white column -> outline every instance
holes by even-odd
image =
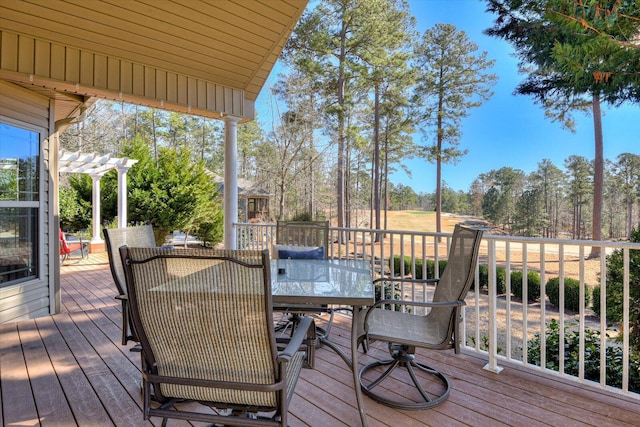
[[[118,199],[117,203],[118,219],[118,227],[122,228],[127,226],[127,208],[128,204],[127,199],[127,171],[130,169],[127,167],[119,166],[117,167],[118,179],[117,181],[118,185]]]
[[[236,249],[237,245],[236,238],[236,232],[232,224],[238,220],[238,190],[237,167],[237,123],[240,118],[228,116],[224,118],[225,126],[225,140],[224,163],[224,245],[225,249]]]
[[[100,244],[104,242],[101,236],[101,226],[100,203],[101,199],[100,190],[100,183],[101,175],[91,175],[93,183],[92,190],[92,202],[93,224],[93,236],[91,240],[91,244]]]

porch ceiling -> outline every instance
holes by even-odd
[[[202,83],[243,93],[244,100],[252,103],[256,99],[293,28],[307,5],[307,0],[175,0],[171,1],[145,0],[130,1],[116,0],[2,0],[0,4],[0,31],[35,40],[37,49],[46,44],[74,49],[81,54],[82,67],[86,66],[85,51],[95,55],[94,61],[115,59],[122,64],[130,64],[146,68],[144,85],[149,85],[147,78],[157,78],[158,73],[167,73]],[[28,78],[20,84],[34,84],[67,92],[74,90],[61,84],[53,87],[24,71]],[[134,102],[155,106],[162,97],[157,96],[151,101],[145,92]],[[96,96],[84,87],[76,93]],[[9,76],[15,81],[20,78],[19,72]],[[8,49],[0,58],[7,60]],[[206,115],[208,108],[204,107],[201,112]],[[155,70],[153,76],[149,76],[149,70]],[[72,80],[65,77],[65,84]],[[244,117],[252,117],[251,111]],[[8,69],[3,62],[2,70]],[[21,63],[15,68],[20,71]]]

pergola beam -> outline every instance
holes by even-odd
[[[59,153],[59,173],[81,173],[90,175],[93,182],[92,191],[93,227],[91,244],[97,244],[104,243],[100,231],[101,222],[100,211],[100,180],[105,173],[116,168],[118,175],[118,227],[126,227],[127,221],[127,190],[126,175],[128,171],[138,160],[133,159],[112,157],[111,155],[99,155],[94,153],[86,154],[79,152],[66,152],[62,149]]]

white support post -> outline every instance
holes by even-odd
[[[93,224],[91,244],[100,244],[104,243],[100,233],[101,222],[100,207],[101,196],[100,191],[100,180],[103,175],[93,175],[92,173],[91,177],[93,182],[92,191],[92,204]]]
[[[233,224],[238,220],[238,190],[237,167],[237,124],[239,118],[229,116],[224,117],[225,127],[224,176],[224,247],[227,249],[236,249],[237,245],[236,236],[236,232]]]
[[[497,365],[497,324],[496,320],[497,312],[497,292],[496,259],[496,244],[495,240],[488,240],[488,300],[488,325],[489,331],[488,352],[489,362],[482,368],[496,373],[498,373],[503,369]]]
[[[118,227],[122,228],[127,226],[127,182],[127,173],[130,167],[119,166],[117,167],[118,179],[118,200],[117,204],[118,216]]]

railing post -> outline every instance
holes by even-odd
[[[499,367],[497,363],[497,324],[496,320],[497,312],[496,260],[496,241],[492,239],[488,241],[488,286],[488,323],[489,333],[488,352],[489,362],[482,368],[498,374],[503,368]]]

